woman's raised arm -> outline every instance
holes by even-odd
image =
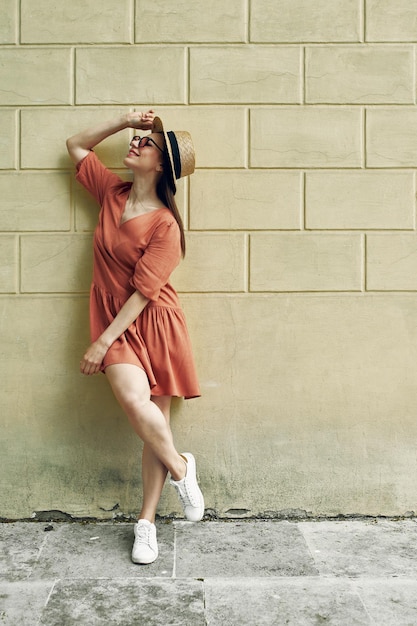
[[[108,137],[113,134],[127,128],[135,128],[143,130],[150,130],[152,126],[155,115],[153,110],[150,110],[145,113],[137,112],[130,112],[112,120],[107,121],[82,131],[67,139],[66,143],[69,154],[72,160],[75,164],[79,163],[95,146]]]

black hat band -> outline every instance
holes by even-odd
[[[170,141],[172,152],[174,166],[174,170],[176,179],[179,179],[181,175],[181,161],[179,149],[177,140],[174,131],[167,131],[167,135]]]

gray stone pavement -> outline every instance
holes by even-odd
[[[53,523],[50,531],[47,523],[16,522],[0,524],[1,547],[0,566],[0,624],[10,626],[87,626],[91,625],[120,626],[185,626],[338,625],[417,626],[417,521],[410,519],[396,521],[379,519],[343,521],[295,521],[255,520],[212,521],[195,524],[181,521],[157,521],[160,556],[155,563],[147,566],[134,565],[130,560],[134,524],[121,522],[87,523]]]

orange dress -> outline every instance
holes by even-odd
[[[169,277],[181,259],[180,233],[178,225],[169,208],[161,208],[133,218],[121,224],[121,219],[132,183],[122,181],[120,177],[108,170],[92,151],[78,164],[76,178],[95,198],[101,206],[98,223],[94,235],[94,260],[93,279],[90,294],[90,318],[91,340],[95,341],[110,324],[128,298],[137,290],[150,300],[140,315],[114,343],[107,352],[102,365],[102,371],[111,364],[125,363],[137,365],[146,372],[153,396],[167,395],[189,398],[200,396],[200,391],[186,321],[175,290],[169,283]]]

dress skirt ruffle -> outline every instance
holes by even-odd
[[[181,308],[160,306],[150,302],[136,320],[110,347],[103,361],[102,372],[109,365],[124,363],[136,365],[144,370],[147,375],[152,395],[157,396],[165,395],[183,397],[187,399],[200,396],[200,391],[192,351],[191,343],[187,328],[184,314]],[[90,294],[90,323],[93,342],[99,337],[113,320],[122,306],[122,302],[104,290],[93,284]]]

